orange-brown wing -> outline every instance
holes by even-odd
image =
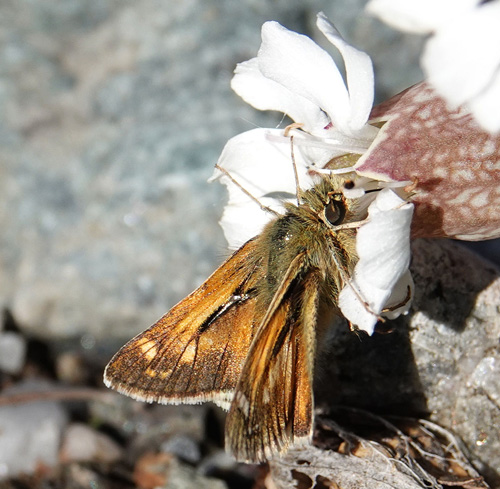
[[[292,262],[254,338],[226,421],[226,446],[238,460],[256,462],[262,461],[277,453],[285,451],[289,445],[310,437],[312,428],[313,403],[312,386],[316,336],[315,331],[320,285],[320,273],[318,269],[307,264],[306,253],[301,253]]]
[[[154,325],[128,342],[112,359],[105,370],[104,381],[106,385],[134,398],[150,402],[175,403],[196,403],[212,400],[223,407],[228,408],[254,333],[254,325],[260,321],[255,319],[256,285],[263,273],[255,253],[256,241],[251,239],[237,251],[224,263],[195,291],[175,306]]]

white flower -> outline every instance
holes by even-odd
[[[413,282],[408,269],[410,261],[410,236],[409,232],[413,211],[413,205],[398,197],[395,192],[387,188],[380,191],[368,210],[369,221],[358,230],[356,241],[356,249],[359,259],[349,284],[343,288],[339,296],[339,306],[345,317],[365,331],[371,334],[380,314],[384,308],[391,309],[384,316],[392,318],[406,312],[409,308]]]
[[[351,135],[359,137],[365,132],[368,138],[374,134],[374,129],[366,125],[373,101],[373,68],[369,56],[347,44],[326,17],[320,12],[317,22],[318,27],[331,43],[339,50],[345,61],[347,77],[347,87],[334,61],[329,54],[307,37],[288,30],[276,22],[266,22],[262,28],[262,43],[257,57],[237,66],[231,87],[246,101],[261,110],[276,110],[285,113],[297,122],[303,123],[305,131],[325,137],[336,135],[342,138]],[[337,131],[327,128],[331,122]]]
[[[317,20],[318,28],[343,56],[347,74],[347,86],[331,56],[306,36],[290,31],[276,22],[266,22],[262,28],[262,43],[257,57],[238,65],[231,86],[246,102],[261,110],[275,110],[287,114],[297,123],[302,124],[302,130],[294,132],[295,159],[301,188],[306,189],[314,183],[307,175],[307,169],[312,166],[322,168],[332,157],[348,153],[364,154],[379,130],[367,124],[373,101],[374,81],[372,64],[368,55],[347,44],[321,12]],[[290,137],[284,137],[283,129],[257,129],[232,138],[225,147],[218,164],[230,173],[235,180],[265,205],[279,211],[282,207],[282,197],[287,194],[295,201],[295,183],[291,161]],[[237,248],[260,231],[273,215],[263,212],[247,194],[216,170],[212,179],[219,178],[228,186],[230,196],[221,223],[230,247]],[[271,198],[278,193],[279,199]]]
[[[348,45],[323,14],[319,14],[317,25],[321,31],[340,52],[344,59],[347,80],[346,84],[332,58],[308,37],[289,31],[275,22],[266,22],[262,29],[262,44],[257,57],[237,66],[232,83],[233,89],[248,102],[260,110],[276,110],[285,113],[302,126],[292,131],[295,164],[301,189],[308,188],[315,184],[308,170],[312,167],[320,169],[334,157],[347,154],[361,155],[367,150],[379,130],[367,123],[373,101],[373,71],[370,57]],[[230,246],[235,249],[260,232],[273,215],[261,208],[256,201],[278,213],[283,211],[283,201],[296,202],[296,185],[292,163],[290,136],[285,137],[283,129],[255,129],[234,137],[226,144],[217,165],[225,171],[216,169],[212,179],[219,178],[228,187],[229,200],[220,222]],[[362,226],[358,233],[357,245],[359,261],[351,281],[345,287],[365,302],[349,299],[349,292],[343,292],[343,302],[347,305],[344,314],[353,324],[371,333],[379,315],[387,305],[402,303],[407,295],[407,287],[411,278],[408,271],[409,255],[409,229],[413,205],[400,200],[393,191],[386,189],[371,204],[368,212],[374,224]],[[373,256],[364,252],[368,249],[376,250],[377,273],[369,263]],[[379,239],[385,233],[386,240]],[[399,289],[405,291],[402,298]],[[391,204],[384,204],[388,198]]]
[[[377,16],[390,25],[399,29],[422,34],[432,34],[426,45],[421,61],[427,80],[449,104],[452,109],[464,104],[483,128],[492,133],[500,132],[500,0],[496,0],[485,3],[478,0],[371,0],[367,6],[368,11]]]

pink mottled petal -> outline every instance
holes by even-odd
[[[428,84],[422,83],[409,89],[372,111],[371,122],[387,121],[368,152],[359,159],[356,169],[360,174],[384,180],[414,180],[418,181],[412,201],[415,205],[415,213],[412,228],[413,237],[449,237],[468,240],[479,240],[500,237],[500,136],[493,136],[480,128],[469,113],[462,108],[452,111],[448,110],[445,103]]]

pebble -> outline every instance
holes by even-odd
[[[221,480],[205,476],[200,473],[191,467],[181,463],[175,456],[165,453],[156,454],[149,452],[142,456],[137,463],[134,472],[134,482],[143,489],[167,488],[170,489],[227,489],[226,483]]]
[[[161,448],[162,452],[171,453],[175,455],[180,459],[190,463],[195,464],[199,462],[201,458],[201,454],[199,446],[193,439],[187,436],[179,434],[172,437],[162,443]]]
[[[26,353],[26,343],[23,337],[19,334],[14,332],[7,331],[0,334],[0,369],[9,374],[19,374],[21,371],[25,361]]]
[[[62,433],[67,421],[66,414],[60,403],[49,401],[35,401],[22,404],[0,406],[0,479],[16,476],[22,474],[31,474],[41,467],[54,467],[58,462],[58,454]],[[24,392],[43,391],[49,389],[51,385],[30,381],[26,381],[2,392],[5,395]]]
[[[60,452],[60,458],[63,463],[72,462],[97,462],[112,463],[118,461],[122,455],[122,450],[120,446],[105,434],[101,433],[82,423],[72,423],[65,431]]]

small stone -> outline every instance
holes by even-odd
[[[58,453],[62,431],[67,421],[66,414],[60,403],[45,401],[35,401],[22,404],[10,405],[0,407],[0,478],[6,478],[24,474],[32,474],[39,466],[54,467],[58,461]],[[26,392],[44,391],[50,387],[46,384],[36,383],[30,381],[5,390],[4,395]]]
[[[65,487],[70,487],[73,489],[83,489],[104,487],[102,477],[88,467],[84,467],[75,463],[68,466],[65,471]]]
[[[60,453],[60,458],[62,462],[99,462],[110,463],[115,462],[121,458],[122,454],[122,449],[110,438],[86,425],[79,423],[74,423],[67,428],[64,434],[62,445]]]
[[[206,474],[216,473],[222,471],[230,471],[235,470],[238,464],[235,459],[224,450],[220,449],[209,455],[210,456],[205,457],[200,467],[201,471]]]
[[[0,369],[9,374],[19,374],[25,362],[26,350],[26,343],[23,337],[17,333],[8,331],[0,334]]]
[[[181,463],[172,455],[164,453],[154,454],[150,452],[142,456],[137,463],[134,472],[134,482],[143,489],[153,489],[157,488],[174,489],[227,489],[227,485],[221,480],[204,476],[194,469]]]
[[[173,455],[165,453],[156,454],[150,453],[145,453],[138,461],[135,467],[133,477],[135,483],[143,489],[155,489],[153,488],[164,486],[168,478],[169,469],[174,457]]]
[[[56,360],[56,371],[58,379],[63,382],[74,385],[78,385],[85,384],[88,379],[88,370],[81,355],[73,351],[69,351],[58,356]]]
[[[182,435],[175,435],[164,442],[161,446],[161,450],[167,453],[171,453],[175,455],[180,459],[190,463],[195,464],[202,458],[198,444],[190,437]]]

